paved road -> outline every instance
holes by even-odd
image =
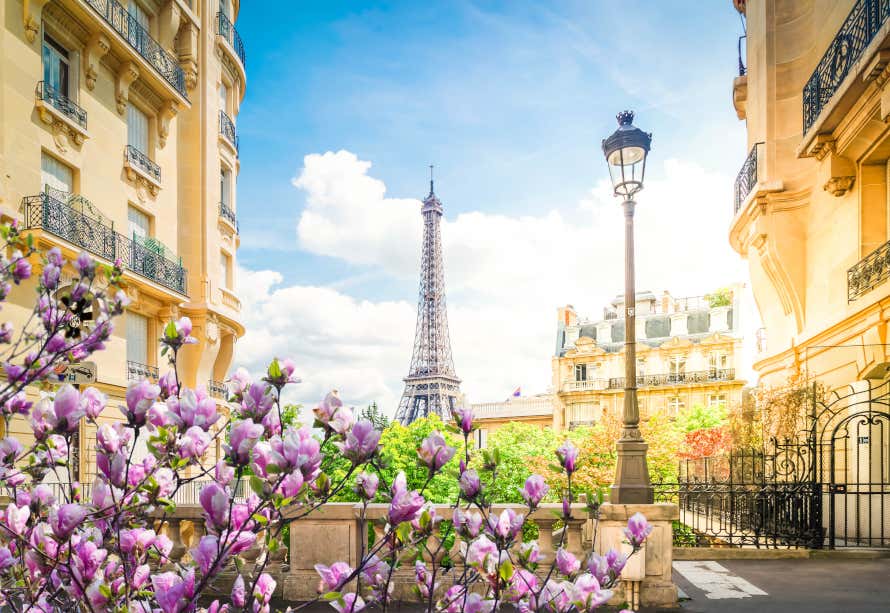
[[[805,613],[851,613],[890,612],[890,559],[862,560],[820,559],[759,561],[751,560],[734,560],[715,562],[678,561],[674,563],[674,581],[691,599],[682,603],[682,610],[691,613]]]

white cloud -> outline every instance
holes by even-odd
[[[463,389],[473,401],[501,399],[519,384],[528,392],[544,391],[550,382],[550,363],[555,337],[555,308],[572,302],[582,314],[597,315],[604,304],[623,288],[624,216],[606,181],[602,181],[577,203],[558,206],[539,216],[518,217],[475,211],[449,216],[446,202],[442,229],[451,330],[456,369],[464,381]],[[339,386],[345,398],[359,404],[377,400],[384,409],[394,410],[409,363],[414,326],[414,295],[395,303],[361,299],[343,293],[344,287],[282,286],[280,275],[272,271],[242,272],[239,287],[245,303],[248,334],[239,342],[237,359],[257,369],[270,355],[293,355],[302,366],[305,381],[298,394],[305,401],[315,400],[327,389]],[[299,247],[312,253],[338,258],[359,266],[363,274],[413,278],[417,275],[422,227],[419,200],[388,198],[384,182],[368,174],[372,164],[347,151],[308,155],[294,185],[307,193],[306,204],[296,228]],[[640,195],[636,218],[637,288],[670,291],[675,295],[703,293],[746,277],[742,262],[727,244],[732,181],[680,160],[668,160]]]

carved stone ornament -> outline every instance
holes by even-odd
[[[90,91],[94,89],[98,74],[98,69],[100,61],[110,50],[110,40],[104,35],[97,32],[90,39],[86,47],[84,55],[84,73],[87,87]]]
[[[130,61],[121,64],[117,75],[116,84],[116,100],[118,113],[122,115],[125,113],[128,101],[129,86],[139,77],[139,71],[134,62]]]
[[[205,333],[205,337],[209,344],[213,344],[217,343],[220,335],[219,324],[216,315],[210,314],[206,322]]]
[[[178,108],[175,102],[169,101],[168,100],[160,110],[157,123],[158,129],[159,145],[160,149],[165,147],[167,138],[169,136],[170,122],[176,115],[178,111]]]
[[[40,14],[44,5],[47,4],[48,0],[23,0],[23,23],[25,31],[25,36],[29,43],[34,43],[40,30],[40,23],[41,19]]]
[[[822,188],[836,197],[840,197],[846,194],[853,186],[855,178],[854,176],[836,176],[829,179]]]

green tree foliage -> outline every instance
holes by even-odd
[[[705,407],[699,404],[684,409],[680,411],[675,422],[675,426],[680,432],[685,433],[692,432],[698,430],[714,428],[728,424],[728,412],[726,408],[718,406],[712,407]]]
[[[512,422],[490,433],[486,446],[490,450],[497,449],[500,457],[496,478],[494,484],[488,475],[483,476],[487,494],[490,500],[497,502],[521,503],[522,499],[519,492],[525,481],[533,472],[533,466],[555,464],[554,449],[559,446],[562,438],[557,436],[550,428],[542,429],[522,422]],[[551,491],[546,501],[558,501],[559,497],[551,482]]]
[[[383,431],[391,425],[391,421],[383,412],[379,410],[377,403],[373,401],[373,403],[361,411],[358,417],[360,419],[365,419],[371,422],[377,430]]]
[[[732,290],[728,288],[720,288],[715,291],[705,296],[705,298],[708,302],[710,307],[713,308],[723,306],[731,306],[733,297]]]

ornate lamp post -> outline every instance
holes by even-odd
[[[615,196],[622,196],[625,219],[625,389],[622,433],[617,443],[617,462],[615,482],[611,489],[610,501],[614,504],[651,504],[654,500],[653,490],[650,482],[646,458],[647,445],[643,440],[639,428],[639,413],[636,384],[635,310],[634,232],[633,221],[635,204],[634,195],[642,189],[646,162],[651,143],[651,135],[632,125],[634,112],[624,111],[617,115],[619,127],[615,132],[603,141],[602,145],[609,169]]]

